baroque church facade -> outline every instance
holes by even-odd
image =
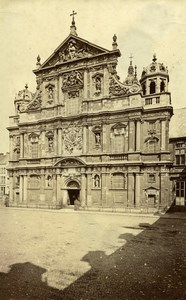
[[[25,207],[62,208],[74,204],[74,199],[79,199],[82,207],[87,208],[123,209],[156,210],[167,208],[170,204],[172,190],[169,178],[169,172],[172,165],[169,149],[169,122],[173,112],[171,104],[171,96],[168,90],[169,77],[167,68],[162,63],[158,63],[155,54],[151,63],[143,71],[139,81],[131,59],[127,77],[124,82],[120,82],[116,69],[118,56],[122,55],[117,47],[117,36],[113,36],[112,50],[105,49],[78,37],[73,16],[69,35],[46,61],[41,64],[40,57],[37,58],[37,68],[33,71],[36,76],[37,89],[35,93],[30,92],[27,85],[19,92],[14,101],[15,109],[15,115],[10,117],[9,133],[10,145],[9,177],[10,191],[10,206]]]

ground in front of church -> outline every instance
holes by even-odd
[[[186,216],[182,214],[167,217],[163,216],[131,216],[123,214],[85,213],[69,211],[69,212],[26,209],[0,208],[0,299],[7,300],[65,299],[85,300],[90,299],[159,299],[186,299]]]

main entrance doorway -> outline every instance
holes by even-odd
[[[80,191],[79,183],[75,181],[70,181],[67,186],[68,196],[68,201],[69,205],[74,205],[74,202],[77,198],[79,201]]]
[[[74,205],[74,201],[77,199],[79,199],[79,190],[68,189],[70,190],[68,190],[69,201],[69,205]]]

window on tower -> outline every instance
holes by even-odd
[[[150,94],[152,94],[156,92],[156,85],[154,81],[151,81],[150,86]]]
[[[143,91],[143,95],[146,95],[146,84],[143,84],[142,89]]]
[[[163,80],[162,80],[160,84],[160,92],[165,92],[165,84]]]

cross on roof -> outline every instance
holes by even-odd
[[[72,24],[75,24],[74,17],[77,13],[73,10],[71,15],[70,13],[70,16],[72,16]]]
[[[132,60],[133,58],[132,53],[129,58],[130,58],[130,62],[132,65]]]

